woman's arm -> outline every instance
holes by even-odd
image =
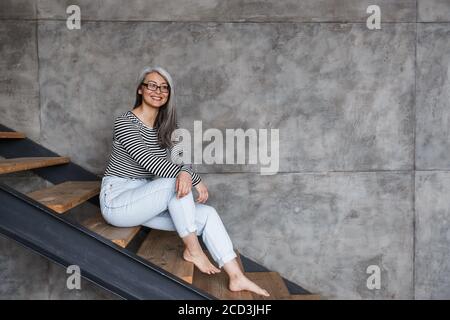
[[[162,157],[155,156],[148,148],[145,144],[139,132],[139,130],[131,121],[131,120],[123,116],[116,117],[114,124],[114,136],[116,140],[120,142],[125,149],[135,161],[143,167],[149,172],[157,176],[167,178],[176,178],[178,174],[182,169],[182,167],[173,163]]]
[[[196,189],[198,193],[198,197],[197,197],[196,201],[200,203],[205,203],[209,196],[207,187],[197,174],[193,171],[190,165],[184,164],[182,169],[190,173],[192,178],[192,184]],[[179,143],[176,143],[169,149],[170,153],[171,161],[177,164],[183,164],[182,157],[183,149]]]
[[[183,150],[180,143],[175,143],[172,147],[168,149],[170,156],[171,161],[176,164],[182,165],[182,169],[180,169],[187,172],[191,175],[192,181],[192,185],[195,186],[202,181],[198,174],[194,172],[190,164],[183,164],[182,157]]]

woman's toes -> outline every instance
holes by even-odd
[[[212,266],[211,272],[213,273],[211,274],[215,274],[220,272],[221,271],[216,268],[217,267]]]
[[[270,296],[270,294],[264,289],[262,289],[261,295],[266,296]]]
[[[249,279],[244,276],[240,278],[230,281],[229,288],[232,291],[238,291],[247,290],[266,297],[270,296],[270,294],[264,289],[260,287]]]
[[[192,255],[187,249],[183,254],[184,259],[192,263],[202,272],[209,274],[213,274],[219,272],[221,271],[218,269],[212,264],[204,253],[196,254],[198,255]]]

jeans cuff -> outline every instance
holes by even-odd
[[[223,257],[220,258],[218,262],[219,266],[220,269],[221,267],[222,269],[223,265],[237,257],[235,251],[233,251]]]
[[[186,227],[183,231],[179,232],[178,233],[181,239],[182,238],[183,238],[187,236],[191,233],[195,233],[197,236],[197,231],[196,227]]]

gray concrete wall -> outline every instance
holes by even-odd
[[[243,253],[287,278],[329,298],[359,299],[402,298],[450,298],[450,274],[447,249],[450,244],[446,223],[450,215],[448,199],[450,159],[450,122],[448,64],[450,57],[449,36],[450,2],[445,0],[369,0],[235,1],[108,1],[4,0],[0,3],[1,70],[0,101],[1,122],[26,133],[38,142],[96,173],[102,174],[111,148],[112,123],[115,115],[132,108],[135,76],[143,65],[156,64],[167,68],[176,81],[178,109],[183,127],[192,128],[193,120],[203,120],[203,128],[280,128],[280,173],[275,176],[259,176],[259,167],[247,165],[196,166],[210,189],[210,203],[218,209],[237,248]],[[69,3],[81,6],[82,30],[67,30],[65,8]],[[366,7],[375,3],[381,7],[382,30],[373,31],[366,29]],[[369,290],[366,286],[366,267],[377,264],[381,270],[381,290]],[[9,244],[2,246],[2,255],[8,257],[16,247]],[[10,267],[0,271],[8,279],[17,277]],[[39,295],[38,288],[23,293],[24,298]],[[13,292],[16,285],[12,282],[0,293]],[[18,258],[7,264],[22,265],[22,258]],[[37,283],[56,283],[36,278]],[[85,293],[91,297],[98,297],[97,293]]]

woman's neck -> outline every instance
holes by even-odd
[[[154,108],[143,103],[141,105],[135,108],[132,112],[137,116],[138,116],[141,121],[145,124],[150,127],[154,127],[155,122],[159,111],[157,108]]]

